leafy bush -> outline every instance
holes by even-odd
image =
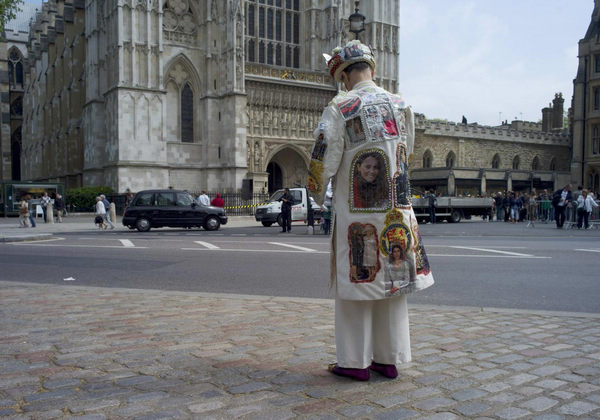
[[[71,205],[71,211],[75,212],[82,211],[95,211],[96,197],[101,194],[110,195],[112,192],[112,188],[105,186],[94,186],[92,187],[83,187],[71,189],[66,192],[66,197],[67,205]]]

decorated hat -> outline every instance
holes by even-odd
[[[375,61],[371,48],[363,44],[358,40],[352,40],[343,47],[336,47],[333,51],[333,56],[323,54],[326,60],[331,75],[336,82],[341,82],[341,72],[350,65],[359,62],[367,62],[375,71]]]

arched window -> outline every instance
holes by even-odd
[[[22,63],[23,57],[18,48],[15,47],[10,50],[9,55],[8,65],[9,75],[9,83],[11,88],[23,88],[23,65]]]
[[[553,157],[551,160],[549,167],[550,170],[552,171],[556,171],[556,158]]]
[[[19,96],[11,103],[10,107],[10,111],[11,115],[16,116],[22,116],[23,108],[22,98],[23,97]]]
[[[253,39],[248,40],[247,58],[249,62],[254,62],[255,60],[255,43]]]
[[[194,112],[193,108],[194,104],[194,97],[193,92],[189,84],[186,83],[182,91],[181,96],[181,142],[194,142],[194,131],[193,122]]]
[[[491,163],[493,169],[499,169],[501,163],[499,154],[496,153],[493,157],[492,161],[492,165]]]
[[[520,160],[519,156],[515,156],[513,160],[512,167],[513,170],[518,170],[520,165]]]
[[[534,170],[534,171],[539,169],[539,159],[536,155],[533,160],[531,165],[531,169]]]
[[[431,168],[432,166],[433,157],[431,151],[427,149],[423,156],[423,168]]]
[[[452,151],[450,151],[447,156],[446,159],[446,168],[452,168],[455,166],[456,162],[456,156],[454,152]]]

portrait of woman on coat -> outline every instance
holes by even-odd
[[[389,205],[389,184],[385,159],[379,152],[367,152],[359,155],[354,166],[352,188],[353,186],[353,207],[357,209],[380,208],[387,208]]]

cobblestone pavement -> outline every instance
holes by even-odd
[[[0,417],[14,419],[81,418],[85,419],[242,418],[271,419],[305,418],[442,419],[469,418],[520,419],[600,418],[600,316],[593,315],[417,306],[410,306],[413,362],[401,367],[399,377],[393,381],[374,374],[369,382],[361,383],[331,375],[326,370],[327,363],[334,360],[333,301],[325,300],[227,295],[71,286],[38,285],[1,281],[0,288]]]

